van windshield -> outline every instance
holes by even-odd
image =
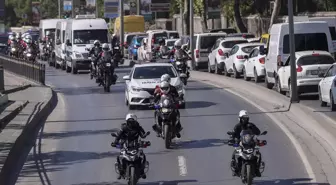
[[[92,43],[96,40],[98,40],[102,43],[108,43],[108,37],[107,39],[108,33],[109,32],[105,29],[101,29],[103,30],[76,30],[75,29],[73,38],[74,42],[72,43],[77,44],[94,44]]]
[[[154,44],[158,44],[160,39],[165,38],[163,39],[167,39],[167,33],[165,32],[161,32],[163,33],[154,33],[153,36],[154,40]]]
[[[300,51],[315,50],[320,50],[329,52],[328,43],[327,37],[325,33],[306,33],[304,34],[295,34],[295,50],[296,52]],[[284,54],[288,54],[290,53],[289,42],[289,35],[285,35],[284,37],[283,44],[283,52]]]
[[[200,36],[200,49],[205,49],[212,48],[218,38],[221,38],[225,36],[221,35],[211,35],[209,36]]]
[[[47,34],[48,32],[49,34],[52,35],[55,33],[56,29],[45,29],[44,31],[46,36]]]
[[[171,32],[173,33],[169,33],[169,39],[175,39],[179,38],[179,33],[175,32]]]

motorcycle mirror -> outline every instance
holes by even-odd
[[[261,135],[265,135],[269,132],[265,131],[260,134]]]
[[[147,136],[150,135],[150,131],[149,130],[146,134]]]
[[[228,135],[232,135],[232,132],[230,131],[227,132]]]
[[[111,133],[112,138],[113,137],[117,137],[116,133]]]

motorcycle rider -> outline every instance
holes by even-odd
[[[172,97],[174,102],[179,102],[179,95],[175,87],[171,85],[170,84],[170,76],[167,74],[165,74],[161,76],[160,90],[157,89],[154,95],[154,102],[157,103],[160,99],[163,94],[167,95]],[[176,113],[176,137],[179,138],[181,137],[180,133],[183,128],[180,122],[180,113],[178,109],[177,108],[175,109]],[[154,124],[152,127],[155,132],[156,132],[158,137],[160,136],[161,130],[162,121],[161,118],[157,117],[157,112],[155,112],[155,122],[156,120],[158,124]]]
[[[112,78],[116,78],[114,76],[114,71],[115,67],[114,66],[114,62],[112,62],[113,58],[112,59],[113,54],[109,47],[110,46],[106,43],[105,42],[102,46],[102,51],[98,57],[97,56],[98,66],[98,78],[97,78],[99,82],[99,86],[102,85],[103,80],[101,79],[103,75],[101,70],[102,64],[104,64],[108,61],[101,61],[100,59],[103,57],[110,60],[109,62],[111,62],[111,67],[110,67]],[[113,79],[112,81],[113,85],[115,83],[115,79]],[[102,62],[99,62],[100,61]]]
[[[120,130],[117,132],[115,140],[110,146],[114,147],[118,144],[122,145],[126,140],[129,142],[136,141],[140,138],[138,137],[145,138],[148,134],[149,136],[149,132],[146,133],[143,128],[139,123],[137,120],[137,116],[133,113],[128,113],[126,116],[126,123],[122,123],[121,126]],[[116,178],[120,179],[124,175],[126,166],[125,167],[121,160],[120,162],[119,157],[117,158],[117,162],[119,169],[119,176]],[[141,172],[141,176],[144,180],[146,178],[146,174],[144,172],[145,165],[146,161],[146,157],[144,153],[143,167],[142,165]]]
[[[241,110],[239,113],[239,118],[238,116],[239,123],[235,125],[233,131],[232,140],[228,141],[231,143],[234,143],[238,141],[240,141],[240,137],[241,131],[245,130],[249,130],[250,131],[255,135],[257,135],[257,136],[261,134],[260,129],[254,124],[250,122],[249,121],[249,116],[247,111],[245,110]],[[237,162],[235,156],[235,150],[232,155],[231,167],[235,169],[235,171],[233,174],[233,176],[237,176],[241,164],[239,164],[238,170],[236,167]],[[259,168],[261,163],[261,155],[260,152],[257,161],[257,163],[256,172],[255,172],[257,177],[260,177],[261,175]]]
[[[89,54],[89,56],[94,55],[96,57],[94,61],[93,62],[94,64],[95,65],[90,67],[91,75],[91,79],[93,78],[92,71],[94,66],[94,70],[95,68],[94,72],[96,75],[97,70],[97,66],[98,58],[100,54],[102,51],[102,49],[101,44],[99,40],[95,40],[94,42],[94,46],[90,49]]]
[[[165,39],[163,38],[159,40],[159,46],[160,44],[159,48],[160,47],[159,51],[161,56],[165,56],[165,55],[169,54],[168,47],[166,46]]]
[[[175,41],[174,46],[175,51],[170,53],[170,55],[174,55],[175,60],[183,61],[184,62],[188,60],[189,59],[189,55],[187,54],[185,50],[182,49],[182,43],[181,39],[177,39],[179,40]],[[186,74],[189,79],[189,71],[186,70],[187,66],[188,65],[185,65],[185,69],[182,70],[186,71],[188,72]]]
[[[32,48],[34,52],[37,52],[38,50],[38,45],[34,42],[33,41],[32,36],[31,35],[27,35],[26,34],[25,39],[27,46],[33,47]]]

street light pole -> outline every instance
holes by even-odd
[[[141,0],[137,0],[137,15],[141,15]]]
[[[293,10],[293,0],[288,0],[288,14],[289,28],[289,32],[290,50],[290,64],[291,72],[290,70],[291,78],[290,76],[291,94],[290,96],[292,104],[293,103],[298,103],[299,101],[297,89],[297,77],[295,53],[295,42],[294,29]]]
[[[192,61],[191,63],[191,67],[194,71],[196,66],[195,67],[194,52],[194,44],[193,46],[194,40],[193,42],[194,38],[194,13],[193,4],[193,0],[190,0],[190,48]]]
[[[58,0],[58,15],[60,16],[58,16],[61,20],[61,0]]]
[[[120,38],[121,52],[123,56],[124,53],[124,47],[123,43],[124,39],[124,0],[120,0],[120,15],[119,13],[120,17]]]

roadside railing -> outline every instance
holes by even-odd
[[[3,55],[0,55],[0,65],[2,65],[4,69],[16,74],[27,78],[40,84],[45,85],[45,65],[43,64],[38,63],[34,63],[30,61],[27,61]]]

